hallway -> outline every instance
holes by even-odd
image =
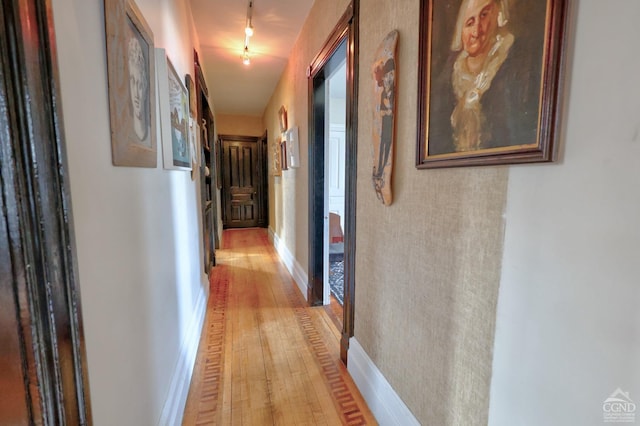
[[[183,425],[259,425],[278,424],[368,425],[377,424],[339,357],[339,333],[325,309],[308,307],[288,272],[273,249],[265,229],[225,230],[223,250],[217,251],[218,264],[211,273],[210,293],[206,317],[184,416]]]

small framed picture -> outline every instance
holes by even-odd
[[[287,139],[283,138],[280,143],[281,168],[281,170],[288,170],[287,145],[286,140]]]
[[[281,153],[282,145],[280,139],[276,139],[272,146],[272,174],[277,177],[282,176],[282,151]]]
[[[163,165],[164,169],[183,170],[191,170],[192,164],[191,146],[189,136],[189,107],[187,90],[171,62],[162,48],[156,48],[156,65],[158,77],[158,93],[160,108],[160,119],[163,156]]]
[[[283,133],[288,129],[287,116],[287,112],[284,106],[281,106],[278,113],[279,115],[279,122],[280,132]]]

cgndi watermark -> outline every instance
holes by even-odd
[[[635,423],[635,414],[637,406],[631,399],[628,392],[623,392],[619,387],[604,401],[602,406],[604,423]]]

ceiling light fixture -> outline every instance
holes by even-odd
[[[249,65],[250,63],[250,58],[248,48],[248,46],[245,46],[244,52],[242,57],[243,59],[243,64],[245,65]]]
[[[244,45],[244,49],[242,57],[244,65],[250,65],[249,45],[249,41],[250,37],[254,35],[254,30],[252,24],[252,18],[253,2],[254,1],[250,0],[248,6],[247,10],[245,30]]]
[[[253,1],[249,1],[249,5],[248,6],[246,19],[245,32],[246,36],[250,37],[254,35],[254,30],[252,24],[252,15]]]

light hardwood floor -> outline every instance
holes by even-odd
[[[371,425],[377,424],[339,357],[339,332],[326,309],[308,307],[293,280],[275,252],[264,229],[226,230],[223,239],[225,246],[216,252],[218,264],[211,275],[211,290],[206,318],[186,407],[183,425]]]

